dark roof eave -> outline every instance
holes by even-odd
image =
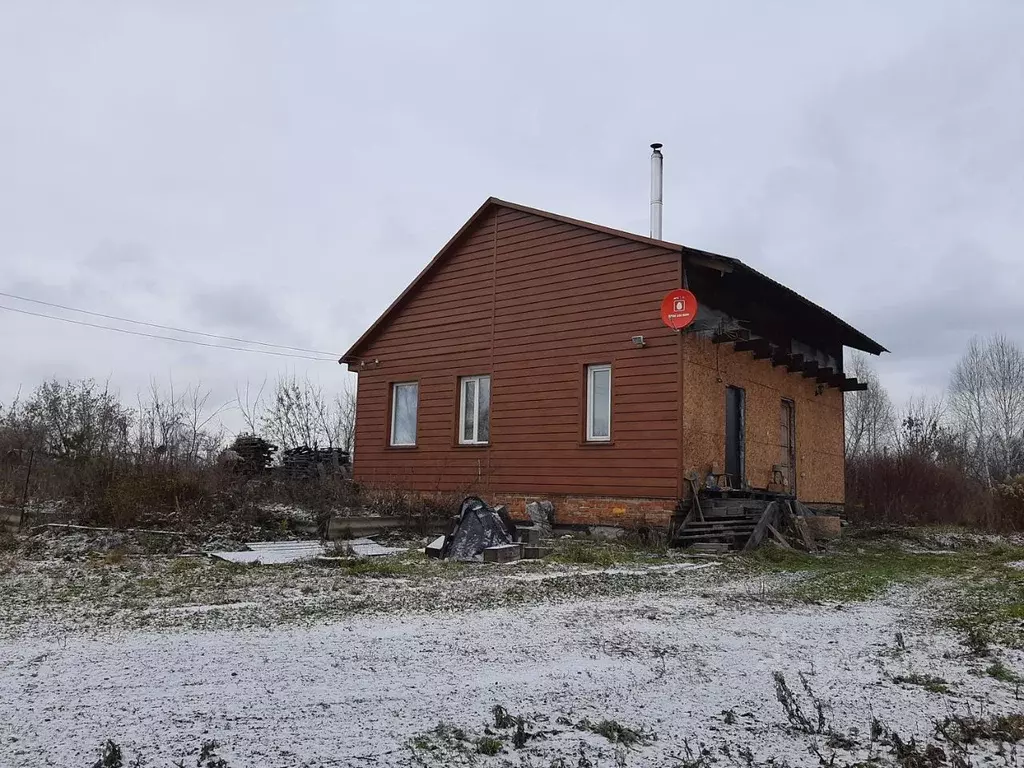
[[[793,299],[822,314],[842,332],[840,341],[846,346],[876,355],[890,352],[886,348],[829,311],[785,285],[751,267],[738,259],[697,249],[682,246],[682,253],[696,255],[709,260],[721,262],[733,269],[738,269],[758,280],[766,282],[780,290]]]

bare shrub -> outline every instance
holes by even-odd
[[[250,403],[248,399],[243,409],[249,413],[246,419],[252,422],[251,428],[255,428],[258,415],[262,434],[285,449],[303,446],[337,448],[351,452],[354,439],[355,415],[355,394],[347,387],[333,397],[326,394],[322,387],[310,381],[292,376],[279,378],[274,387],[269,405],[262,409],[260,396]]]

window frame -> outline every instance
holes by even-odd
[[[490,444],[490,426],[491,374],[476,374],[459,377],[458,392],[458,405],[459,409],[457,443],[464,446],[484,446]],[[488,380],[488,438],[484,440],[479,440],[480,414],[480,382],[484,379]],[[471,381],[474,385],[474,403],[473,426],[474,438],[470,439],[465,439],[466,415],[466,402],[467,386]]]
[[[587,443],[610,443],[612,439],[612,413],[613,391],[613,367],[611,363],[587,364],[585,369],[586,383],[586,406],[584,415],[585,423],[584,435]],[[594,374],[600,371],[607,371],[608,377],[607,418],[607,435],[595,435],[594,430]]]
[[[418,429],[418,408],[419,380],[412,381],[399,381],[391,383],[391,412],[388,446],[394,448],[413,448],[417,447]],[[416,411],[413,426],[413,438],[411,443],[396,442],[396,425],[399,387],[415,387],[415,397]]]

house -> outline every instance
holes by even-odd
[[[843,347],[879,354],[883,347],[832,314],[738,260],[490,198],[486,201],[340,361],[359,374],[353,475],[357,481],[419,490],[475,493],[520,515],[528,500],[552,499],[558,524],[669,526],[681,500],[691,495],[692,472],[701,484],[738,489],[775,489],[811,504],[844,504],[844,392],[864,386],[843,374]],[[663,296],[683,286],[700,302],[694,321],[680,333],[666,326],[660,317]]]

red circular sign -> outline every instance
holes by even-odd
[[[677,289],[670,292],[664,297],[661,307],[661,316],[664,323],[674,330],[680,330],[694,321],[698,308],[698,302],[693,293],[685,289]]]

